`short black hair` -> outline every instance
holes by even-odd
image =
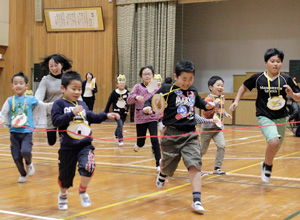
[[[72,66],[72,60],[68,59],[68,58],[61,54],[53,54],[46,57],[42,58],[43,61],[40,64],[41,68],[49,72],[50,72],[49,67],[49,62],[52,58],[53,59],[55,63],[60,64],[58,63],[62,64],[62,70],[64,71],[69,70]]]
[[[166,77],[164,83],[167,84],[171,84],[173,80],[172,79],[171,77]]]
[[[19,73],[15,73],[12,77],[11,81],[13,84],[13,80],[14,78],[19,76],[20,77],[24,78],[25,83],[27,84],[28,83],[28,79],[27,75],[26,75],[22,72],[17,72]]]
[[[143,70],[148,68],[149,69],[150,69],[154,77],[154,70],[153,66],[149,65],[146,66],[142,67],[139,73],[139,76],[142,77],[142,74]]]
[[[193,73],[195,76],[195,69],[194,65],[191,61],[185,60],[184,61],[180,61],[176,64],[175,71],[176,76],[178,77],[180,76],[182,72]]]
[[[82,80],[81,76],[78,72],[74,71],[69,71],[67,72],[62,75],[62,79],[61,84],[64,88],[68,88],[67,87],[71,82],[73,80],[77,80],[81,82],[82,82]]]
[[[284,56],[284,55],[283,51],[281,51],[275,48],[271,48],[269,49],[265,52],[264,57],[265,62],[266,62],[273,56],[277,55],[281,60],[281,62],[283,62]]]
[[[92,73],[91,72],[87,72],[85,77],[87,81],[87,76],[89,73],[92,77],[92,80],[94,78]]]
[[[224,84],[224,80],[219,76],[212,76],[208,81],[208,89],[209,87],[209,86],[213,86],[216,82],[216,81],[221,80]]]

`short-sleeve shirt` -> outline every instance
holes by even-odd
[[[278,110],[272,110],[267,107],[268,99],[276,96],[281,95],[286,101],[287,95],[285,91],[284,85],[289,85],[295,94],[300,92],[299,88],[289,76],[284,74],[280,74],[272,79],[269,76],[270,86],[270,90],[268,86],[268,81],[267,77],[266,72],[261,72],[263,73],[258,73],[253,75],[248,79],[244,82],[244,86],[251,91],[253,88],[257,88],[256,111],[256,116],[264,116],[271,119],[277,119],[282,118],[287,116],[287,111],[285,106]],[[278,93],[278,85],[279,83],[279,91]]]
[[[15,96],[14,104],[15,108],[15,112],[14,114],[25,113],[28,118],[27,124],[23,125],[31,128],[34,129],[34,125],[33,121],[32,110],[33,106],[36,106],[39,102],[39,100],[35,97],[34,96],[26,95],[26,99],[25,108],[24,106],[25,96]],[[9,131],[9,132],[24,133],[32,133],[33,131],[28,128],[22,127],[12,127],[12,125]],[[10,108],[10,119],[13,115],[13,110],[12,105],[13,101],[13,97],[9,97],[8,100],[8,101]]]

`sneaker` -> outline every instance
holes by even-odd
[[[30,165],[26,165],[27,171],[27,175],[29,176],[33,176],[35,173],[35,169],[33,165],[33,161]]]
[[[133,147],[133,150],[136,152],[140,151],[139,150],[139,148],[136,143]]]
[[[119,144],[119,146],[123,146],[124,145],[123,141],[118,142]]]
[[[68,201],[66,196],[66,198],[62,197],[61,196],[60,192],[58,195],[58,209],[63,211],[68,209]]]
[[[214,170],[213,173],[213,174],[224,175],[227,173],[225,172],[220,169],[216,169],[218,170]]]
[[[208,176],[209,174],[205,172],[202,172],[201,170],[201,177]]]
[[[269,182],[270,180],[271,175],[271,171],[266,170],[264,164],[264,162],[262,162],[260,163],[261,173],[261,178],[263,182]]]
[[[163,178],[163,177],[160,176],[160,172],[158,172],[156,180],[156,184],[157,188],[162,189],[164,186],[166,176],[163,180],[163,182],[159,180]]]
[[[86,193],[88,192],[86,192],[78,194],[80,195],[81,204],[83,207],[87,207],[91,206],[91,202],[88,194]]]
[[[115,135],[114,139],[116,143],[119,143],[117,135],[116,137]]]
[[[197,201],[195,202],[193,202],[191,206],[194,210],[195,211],[199,213],[203,213],[205,210],[202,205],[201,202]]]
[[[19,183],[25,183],[26,181],[26,176],[20,176],[18,180]]]

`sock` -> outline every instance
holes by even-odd
[[[79,194],[86,192],[87,187],[88,186],[84,187],[80,184],[79,189]]]
[[[67,199],[67,192],[63,193],[60,191],[60,199],[64,200]]]
[[[201,202],[201,192],[197,191],[194,191],[193,194],[193,202],[196,202],[197,201]]]
[[[167,175],[165,175],[160,172],[159,175],[158,181],[159,180],[161,182],[165,182],[165,177],[166,179]]]

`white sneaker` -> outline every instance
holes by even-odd
[[[80,195],[81,204],[83,207],[87,207],[91,206],[91,202],[88,194],[86,193],[88,192],[86,192],[78,194]]]
[[[119,146],[123,146],[124,145],[123,141],[118,142],[119,144]]]
[[[267,183],[270,182],[271,172],[271,171],[266,170],[264,166],[264,162],[262,162],[260,163],[261,173],[261,177],[262,181]]]
[[[27,175],[29,176],[33,176],[35,173],[35,169],[33,165],[33,161],[30,165],[26,165],[27,171]]]
[[[224,175],[226,174],[226,172],[221,170],[222,169],[216,169],[218,170],[214,170],[213,173],[213,174]]]
[[[68,201],[66,196],[66,198],[62,198],[60,192],[58,195],[58,209],[63,211],[68,209]]]
[[[205,172],[202,172],[201,170],[201,177],[208,176],[209,174]]]
[[[202,205],[201,202],[197,201],[195,202],[193,202],[191,206],[195,211],[199,213],[203,213],[205,210]]]
[[[162,179],[163,177],[160,176],[160,172],[158,172],[156,180],[156,184],[157,188],[162,189],[163,188],[166,181],[166,176],[164,179],[164,182],[162,182],[158,179]]]
[[[20,176],[18,180],[19,183],[25,183],[26,181],[26,176]]]
[[[140,151],[139,150],[139,148],[136,143],[133,147],[133,150],[136,152]]]

